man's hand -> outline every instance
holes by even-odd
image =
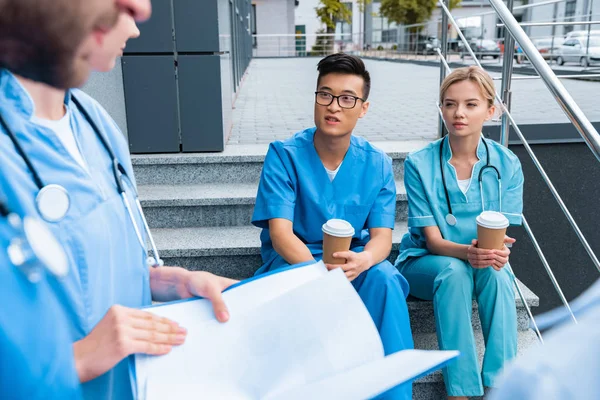
[[[172,347],[181,344],[185,341],[187,330],[174,322],[147,312],[115,305],[111,307],[102,319],[94,328],[88,336],[74,343],[75,366],[81,382],[87,382],[107,372],[123,359],[131,354],[140,353],[154,355],[163,355],[169,353]]]
[[[218,321],[225,322],[229,319],[229,315],[222,298],[221,292],[238,281],[218,276],[207,272],[199,271],[191,271],[178,267],[164,267],[150,268],[150,281],[153,300],[164,302],[199,296],[209,299],[212,303]]]
[[[196,296],[206,298],[211,301],[214,311],[216,317],[219,322],[226,322],[229,318],[229,313],[227,307],[224,302],[222,296],[222,291],[239,281],[223,277],[221,277],[207,272],[197,271],[195,272],[190,272],[184,287],[186,292],[182,293],[182,298],[187,298]]]
[[[336,268],[341,268],[349,280],[352,281],[359,275],[373,266],[373,256],[369,251],[365,251],[358,253],[351,251],[346,251],[342,252],[333,253],[333,257],[346,260],[346,264],[325,264],[329,271]]]

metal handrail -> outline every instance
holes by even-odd
[[[584,115],[550,68],[543,59],[505,5],[497,0],[490,0],[498,15],[507,26],[508,32],[518,40],[527,56],[536,60],[534,66],[561,106],[576,126],[596,156],[600,161],[600,146],[594,148],[594,138],[600,145],[600,137],[589,121]],[[551,181],[544,170],[506,106],[499,95],[495,92],[495,96],[509,121],[513,126],[524,146],[561,208],[596,267],[600,272],[600,263]],[[534,242],[537,251],[562,301],[575,323],[577,321],[539,245],[524,216],[523,223],[528,234]],[[467,50],[473,58],[478,67],[482,68],[473,51],[443,0],[438,0],[440,5],[450,22],[457,31]],[[444,68],[448,70],[449,66],[444,56],[438,51]],[[525,52],[522,39],[523,35],[528,42],[528,52]],[[541,341],[541,335],[534,320],[532,320]],[[520,296],[525,304],[522,294],[517,286]],[[447,24],[442,28],[447,30]],[[591,126],[591,130],[585,130]]]
[[[559,21],[557,22],[529,22],[517,23],[521,26],[529,27],[540,26],[561,26],[584,25],[595,25],[600,24],[600,21]],[[495,25],[498,27],[504,27],[507,26],[503,23],[499,23]]]
[[[490,0],[491,3],[498,3],[506,11],[504,15],[498,14],[501,18],[507,14],[512,20],[507,28],[514,34],[510,29],[519,30],[520,36],[524,36],[527,41],[527,55],[542,79],[551,90],[558,102],[582,136],[600,162],[600,136],[591,123],[586,117],[559,80],[536,49],[512,15],[500,0]],[[560,207],[598,271],[600,272],[600,262],[581,231],[561,197],[558,193],[544,169],[532,150],[508,109],[496,93],[496,98],[532,160]],[[468,42],[459,29],[458,33],[466,48],[478,66],[483,69],[482,65],[476,58]],[[456,29],[457,23],[442,0],[438,0],[444,10],[448,15],[448,19]],[[524,51],[525,47],[523,42],[519,41]],[[504,18],[503,22],[507,22]]]
[[[590,148],[595,156],[600,162],[600,136],[589,120],[585,116],[582,111],[535,47],[524,31],[519,25],[515,18],[501,0],[489,0],[491,5],[496,11],[499,17],[506,26],[506,28],[519,43],[523,52],[528,58],[536,71],[554,96],[558,103],[579,132]],[[600,263],[596,265],[600,272]]]

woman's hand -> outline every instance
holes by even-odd
[[[477,248],[477,240],[473,240],[471,246],[467,249],[468,261],[473,267],[479,269],[490,267],[494,268],[496,271],[500,271],[508,262],[510,253],[510,249],[505,244],[511,245],[516,242],[516,240],[507,236],[506,235],[504,241],[505,245],[502,250],[492,249],[494,250],[482,249]]]
[[[341,268],[349,280],[352,281],[363,272],[370,268],[373,264],[373,257],[369,251],[365,251],[358,253],[351,251],[346,251],[342,252],[337,252],[333,254],[334,258],[346,259],[346,264],[325,264],[329,271],[336,268]]]
[[[187,331],[174,322],[147,312],[116,305],[111,307],[102,319],[86,337],[74,343],[75,366],[81,383],[86,382],[107,372],[126,357],[132,354],[139,353],[154,355],[163,355],[169,353],[173,346],[184,344]]]

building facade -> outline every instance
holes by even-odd
[[[250,33],[250,21],[251,5],[250,0],[161,0],[153,2],[153,17],[147,22],[139,25],[141,36],[129,42],[119,65],[110,73],[94,74],[84,89],[104,106],[115,120],[128,139],[131,153],[150,153],[222,151],[231,131],[233,101],[243,75],[251,59],[252,41]]]

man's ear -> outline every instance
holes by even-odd
[[[367,113],[369,108],[370,102],[366,101],[362,103],[361,112],[359,116],[359,118],[363,118]]]

